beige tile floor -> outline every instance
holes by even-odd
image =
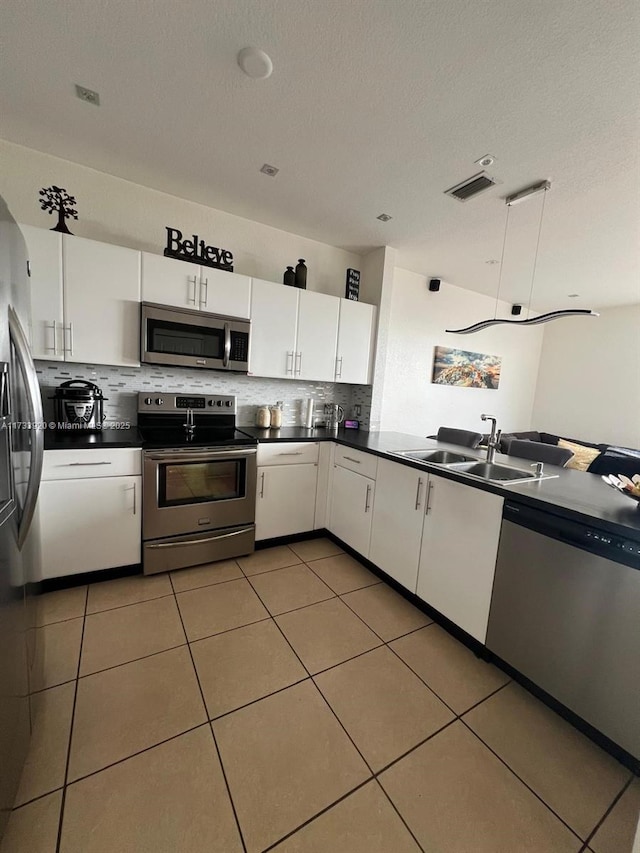
[[[333,543],[318,539],[260,551],[249,557],[149,578],[133,577],[48,594],[40,599],[38,629],[46,641],[43,679],[34,701],[35,727],[31,751],[0,853],[178,853],[259,853],[412,853],[629,853],[640,803],[640,783],[632,774],[490,664],[485,663]]]

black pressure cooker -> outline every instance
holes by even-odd
[[[63,424],[70,424],[76,427],[91,430],[101,430],[105,417],[103,410],[103,397],[101,389],[93,383],[82,380],[71,380],[61,384],[56,390],[54,397],[55,417],[57,422]]]

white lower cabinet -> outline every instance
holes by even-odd
[[[428,474],[395,462],[379,458],[376,481],[376,493],[369,559],[408,590],[415,594],[418,576],[418,566],[423,529]]]
[[[258,467],[256,514],[256,540],[261,540],[314,530],[318,468],[315,463],[268,465]]]
[[[38,519],[41,548],[41,579],[70,575],[139,563],[141,559],[141,476],[126,476],[42,481],[38,502]]]
[[[368,558],[372,524],[373,511],[376,481],[346,468],[336,465],[333,470],[331,505],[329,530],[364,557]]]
[[[503,498],[470,486],[429,474],[430,483],[429,508],[425,519],[420,556],[417,587],[417,595],[480,642],[485,642],[502,517]]]

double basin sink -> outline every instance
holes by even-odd
[[[396,451],[397,455],[417,461],[450,468],[454,471],[486,481],[502,483],[509,482],[514,483],[535,480],[546,479],[545,475],[539,475],[520,469],[496,463],[490,463],[477,458],[446,450],[411,450],[407,451]]]

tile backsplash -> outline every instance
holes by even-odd
[[[343,406],[347,417],[354,415],[354,405],[360,406],[360,419],[363,429],[368,427],[371,400],[371,387],[346,384],[263,378],[214,371],[144,365],[138,368],[42,361],[35,361],[42,392],[45,420],[53,419],[53,404],[50,398],[58,385],[68,380],[79,379],[90,381],[100,387],[105,398],[104,410],[107,423],[126,421],[135,424],[137,420],[137,392],[142,391],[170,393],[174,392],[236,395],[237,399],[237,422],[239,426],[255,425],[256,408],[261,405],[272,405],[279,401],[283,401],[283,425],[290,426],[301,424],[305,400],[311,396],[315,401],[315,418],[323,418],[323,403],[334,402]]]

